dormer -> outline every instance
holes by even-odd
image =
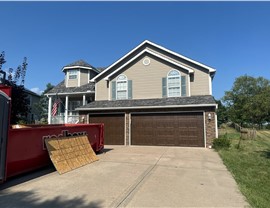
[[[68,87],[79,87],[83,85],[88,84],[92,78],[96,76],[99,72],[97,69],[86,62],[82,60],[77,60],[79,61],[74,62],[63,67],[62,71],[65,73],[65,86]]]

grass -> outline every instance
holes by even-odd
[[[238,149],[240,134],[233,129],[228,128],[223,132],[227,132],[228,137],[232,143],[231,147],[227,150],[224,149],[218,150],[218,152],[222,159],[224,163],[232,174],[236,181],[241,191],[246,198],[250,205],[253,207],[261,208],[270,206],[270,131],[257,131],[257,138],[252,140],[246,139],[241,141]]]

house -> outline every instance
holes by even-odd
[[[94,100],[94,96],[95,92],[94,87],[94,83],[89,81],[92,79],[100,72],[94,67],[82,60],[80,60],[73,63],[66,65],[62,69],[65,75],[65,79],[47,93],[46,94],[49,100],[48,109],[48,124],[70,123],[74,123],[83,122],[84,118],[79,116],[79,114],[76,108],[86,104]],[[57,109],[55,112],[55,115],[52,115],[52,109],[55,105]]]
[[[27,103],[30,110],[27,114],[26,118],[26,122],[30,124],[33,123],[34,123],[38,120],[37,116],[38,112],[36,112],[35,105],[37,105],[39,103],[41,96],[25,88],[24,90],[27,97],[26,98]]]
[[[213,68],[172,51],[154,43],[146,40],[101,72],[91,77],[88,86],[94,98],[88,102],[76,107],[75,110],[81,118],[84,118],[87,123],[105,123],[105,144],[124,145],[143,145],[176,146],[206,147],[211,145],[213,139],[217,137],[217,122],[216,111],[217,105],[212,95],[212,83],[216,70]],[[67,84],[67,70],[66,75],[65,88],[71,88]],[[84,93],[80,91],[80,96]]]

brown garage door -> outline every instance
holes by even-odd
[[[162,113],[158,114],[133,114],[131,122],[131,143],[134,145],[146,145],[169,146],[185,146],[204,147],[204,130],[203,113],[177,113],[179,114],[171,113]]]
[[[91,115],[90,113],[89,118],[89,122],[92,123],[104,123],[104,141],[105,145],[124,145],[124,114],[120,114],[104,115]]]

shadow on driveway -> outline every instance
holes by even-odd
[[[0,201],[1,207],[5,207],[28,208],[51,208],[55,207],[68,208],[100,208],[102,203],[103,202],[99,200],[88,203],[85,202],[84,197],[77,197],[73,199],[65,199],[62,197],[58,196],[52,199],[43,201],[42,199],[38,198],[34,192],[30,191],[22,191],[13,193],[9,193],[6,191],[1,191],[0,194]]]

